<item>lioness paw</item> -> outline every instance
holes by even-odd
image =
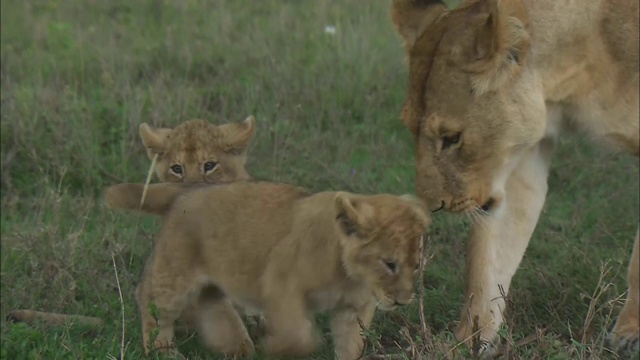
[[[640,348],[640,338],[638,332],[631,329],[619,329],[611,328],[607,334],[605,341],[605,346],[617,354],[624,359],[638,359]]]

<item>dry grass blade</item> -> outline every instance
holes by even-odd
[[[601,312],[603,307],[597,307],[599,300],[612,284],[605,281],[605,279],[611,268],[608,261],[601,265],[599,277],[596,287],[594,290],[590,300],[588,310],[584,322],[580,341],[584,344],[588,342],[588,336],[589,330],[594,319],[597,313]]]
[[[426,241],[424,239],[424,235],[422,235],[420,241],[420,246],[419,250],[420,258],[419,263],[418,286],[417,293],[418,291],[418,300],[421,335],[425,349],[430,349],[432,346],[431,342],[432,334],[427,326],[424,311],[424,272],[427,261],[426,250],[430,242],[430,236],[427,236]]]
[[[120,354],[120,360],[124,360],[125,350],[125,311],[124,302],[121,289],[117,268],[114,255],[112,253],[112,262],[116,280],[121,308],[121,318],[122,322]]]
[[[140,208],[142,208],[146,195],[146,193],[148,189],[148,185],[149,185],[155,168],[158,156],[158,154],[155,154],[152,160],[145,182],[140,202]]]
[[[513,346],[510,350],[525,346],[532,343],[540,340],[544,335],[549,327],[544,327],[546,328],[539,329],[535,334],[531,334],[522,339],[518,340]],[[506,349],[499,349],[493,356],[494,360],[495,359],[499,358],[506,354]]]

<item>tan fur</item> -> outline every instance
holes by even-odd
[[[142,315],[145,346],[149,345],[149,336],[156,323],[147,310],[151,301],[157,306],[159,334],[155,342],[156,347],[173,346],[173,323],[189,300],[207,284],[216,292],[200,300],[200,310],[213,315],[215,321],[225,323],[226,329],[216,325],[216,332],[207,332],[207,326],[201,329],[208,345],[215,350],[240,355],[253,354],[254,347],[237,315],[232,316],[225,310],[222,317],[215,317],[218,308],[232,302],[265,315],[268,330],[264,343],[265,351],[271,354],[310,355],[320,339],[313,326],[313,312],[329,311],[336,353],[340,359],[358,359],[363,349],[359,321],[368,328],[377,305],[386,310],[409,303],[413,298],[414,273],[419,260],[420,239],[430,221],[423,204],[411,196],[375,195],[367,196],[341,192],[308,193],[303,189],[284,184],[242,181],[223,185],[212,185],[197,189],[175,184],[151,184],[147,193],[148,199],[163,198],[150,204],[144,211],[163,215],[163,226],[157,237],[153,256],[148,260],[142,280],[137,290],[137,300]],[[120,209],[137,210],[136,201],[118,202],[113,199],[140,198],[143,184],[121,184],[106,190],[107,203]],[[182,195],[177,192],[179,188],[185,189]]]
[[[163,182],[196,182],[215,183],[250,179],[245,167],[247,148],[255,133],[255,120],[254,116],[249,116],[244,122],[215,125],[203,120],[189,120],[172,129],[168,128],[154,128],[144,122],[140,126],[140,136],[150,159],[158,156],[156,171],[158,178]],[[179,166],[182,171],[175,172],[173,166]],[[211,169],[205,167],[208,162]]]
[[[547,175],[554,142],[564,129],[579,128],[604,145],[638,156],[640,152],[639,105],[639,25],[637,0],[507,0],[467,1],[455,10],[448,10],[436,1],[421,0],[393,0],[392,19],[405,44],[408,56],[410,77],[407,99],[402,112],[403,121],[414,135],[416,144],[417,192],[433,210],[442,208],[456,213],[471,212],[477,219],[473,225],[467,260],[466,302],[456,336],[461,340],[471,340],[473,318],[479,318],[480,338],[488,350],[503,319],[504,301],[500,295],[500,286],[507,291],[537,222],[547,191]],[[629,275],[629,300],[620,314],[612,335],[612,343],[622,353],[638,349],[638,306],[640,295],[637,278],[638,251],[631,256]]]

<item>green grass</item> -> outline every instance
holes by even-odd
[[[1,357],[8,359],[67,359],[120,357],[122,341],[127,360],[142,357],[140,325],[133,292],[159,222],[145,216],[135,217],[105,209],[97,196],[105,185],[121,181],[143,182],[149,164],[136,133],[139,122],[171,126],[191,118],[205,118],[213,122],[238,121],[254,113],[259,125],[247,168],[256,177],[294,183],[316,191],[331,189],[368,193],[413,193],[413,153],[411,136],[398,119],[406,92],[407,74],[404,51],[391,23],[388,1],[253,1],[123,1],[2,1],[1,6],[1,294]],[[560,144],[551,170],[549,199],[508,298],[512,304],[503,336],[514,342],[547,327],[546,336],[515,350],[514,357],[548,359],[603,357],[602,330],[620,308],[617,298],[625,289],[625,272],[638,217],[638,159],[596,151],[588,142],[576,137]],[[425,274],[425,312],[432,350],[425,358],[464,357],[467,350],[450,351],[456,344],[449,329],[458,318],[462,299],[466,219],[438,214],[430,230],[432,259]],[[106,322],[98,333],[75,327],[47,329],[6,322],[3,315],[18,308],[97,316]],[[415,336],[418,328],[418,304],[398,312],[377,314],[367,350],[399,352],[394,342],[407,343],[399,332],[404,325]],[[597,287],[603,263],[609,269],[602,282],[611,284],[595,303],[599,310],[592,321],[585,321],[591,296]],[[192,359],[213,358],[194,338],[180,338],[180,350]],[[328,358],[332,352],[329,341],[315,358]],[[116,269],[124,301],[124,325],[116,277]],[[335,25],[335,36],[324,32],[325,25]]]

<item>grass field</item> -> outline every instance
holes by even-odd
[[[407,72],[403,50],[389,18],[390,1],[230,1],[25,0],[1,2],[1,311],[1,359],[93,359],[142,357],[141,332],[133,292],[159,222],[153,218],[113,212],[104,207],[98,196],[105,185],[123,181],[144,182],[149,164],[137,135],[138,123],[172,126],[191,118],[204,118],[216,123],[241,120],[253,113],[259,125],[247,167],[254,177],[289,182],[315,190],[345,190],[364,193],[413,193],[413,140],[398,118],[406,94]],[[615,358],[602,349],[603,331],[622,305],[618,297],[625,291],[625,271],[638,220],[638,159],[599,151],[577,136],[560,142],[551,171],[549,197],[540,222],[509,294],[511,306],[503,336],[507,342],[516,342],[545,329],[535,340],[512,350],[510,357],[528,359]],[[411,342],[428,347],[423,359],[466,358],[470,353],[457,345],[450,331],[462,306],[466,219],[438,213],[434,218],[429,251],[433,256],[424,275],[425,322],[432,336],[420,337],[417,302],[402,311],[379,313],[369,334],[368,353],[399,353],[408,343],[402,327],[409,330]],[[50,329],[5,321],[4,314],[18,308],[97,316],[106,322],[98,332],[75,326]],[[180,351],[191,359],[215,358],[193,338],[178,338]],[[332,355],[329,341],[315,358],[324,360]],[[335,34],[325,32],[325,26],[335,26]]]

